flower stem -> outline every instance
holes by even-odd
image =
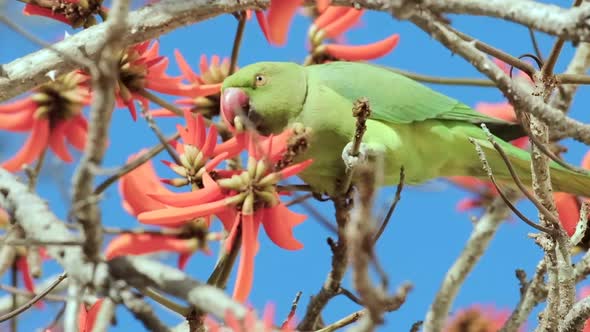
[[[245,12],[239,12],[239,20],[234,41],[232,50],[230,66],[228,76],[234,73],[236,68],[238,58],[242,39],[246,21],[246,16]]]
[[[237,228],[234,242],[229,252],[224,252],[220,258],[212,273],[207,282],[208,284],[217,286],[222,289],[226,288],[227,281],[229,278],[230,273],[234,265],[242,242],[241,235],[241,227]]]
[[[142,289],[142,293],[160,304],[165,307],[183,316],[190,314],[191,309],[183,306],[169,299],[163,295],[156,291],[148,287]]]

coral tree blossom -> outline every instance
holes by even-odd
[[[309,29],[308,35],[312,45],[312,53],[315,57],[325,54],[337,59],[351,61],[368,60],[381,57],[392,51],[397,45],[399,41],[399,34],[392,34],[388,37],[376,42],[364,45],[347,45],[340,43],[322,43],[327,39],[335,39],[354,26],[359,21],[365,10],[347,7],[329,6],[326,10],[319,15]]]
[[[236,240],[241,244],[241,254],[233,297],[240,301],[245,301],[252,287],[254,258],[257,248],[257,235],[261,224],[271,240],[283,249],[294,250],[302,248],[302,244],[294,238],[292,228],[302,222],[306,216],[292,212],[282,203],[276,190],[276,185],[279,181],[299,173],[312,162],[309,160],[280,169],[274,167],[279,163],[286,148],[289,135],[281,135],[264,138],[254,134],[248,135],[248,163],[246,169],[230,172],[213,169],[221,160],[211,159],[210,163],[203,163],[207,158],[222,148],[228,147],[235,154],[238,140],[216,147],[210,142],[214,142],[217,134],[213,127],[209,128],[209,133],[205,139],[204,126],[197,126],[200,116],[196,116],[195,125],[187,120],[187,128],[179,128],[184,144],[181,157],[182,165],[171,164],[171,168],[191,182],[193,191],[189,192],[164,194],[156,193],[149,195],[167,207],[140,213],[137,217],[141,223],[170,227],[179,226],[195,218],[216,215],[222,222],[224,227],[229,233],[226,250],[230,251]],[[229,155],[226,151],[217,156]],[[191,141],[196,145],[185,144]],[[242,134],[237,137],[247,137]]]
[[[510,314],[510,312],[506,310],[500,310],[492,306],[474,305],[468,308],[460,310],[449,320],[444,329],[445,332],[458,332],[467,331],[490,332],[495,332],[499,331],[507,320]],[[522,331],[523,329],[518,330]]]
[[[146,41],[141,43],[134,45],[121,52],[119,63],[119,76],[116,87],[117,102],[118,106],[127,106],[130,111],[132,118],[136,120],[137,112],[133,100],[138,100],[146,110],[148,106],[149,98],[145,96],[151,94],[146,90],[151,90],[162,93],[180,96],[191,96],[197,91],[194,87],[183,84],[181,76],[177,77],[172,77],[165,73],[169,62],[168,58],[159,55],[159,43],[155,40],[150,46],[150,41]]]
[[[95,14],[105,15],[106,8],[102,8],[102,0],[34,0],[23,0],[26,4],[22,12],[27,15],[34,15],[47,17],[70,25],[74,28],[82,26],[87,27],[96,24]]]
[[[76,72],[71,72],[39,87],[28,97],[0,106],[0,129],[16,132],[30,132],[29,136],[21,149],[11,158],[0,165],[10,171],[17,171],[25,164],[29,164],[38,158],[48,146],[61,159],[66,162],[72,162],[72,157],[66,146],[66,141],[79,150],[83,150],[85,145],[87,133],[87,122],[82,113],[83,107],[90,103],[90,92],[86,84],[86,77]]]
[[[214,54],[209,62],[206,56],[202,55],[200,59],[199,68],[200,74],[197,74],[191,67],[183,55],[177,50],[175,50],[175,57],[184,79],[188,81],[188,84],[194,92],[190,97],[176,100],[176,103],[184,107],[189,107],[191,112],[201,114],[209,118],[218,114],[220,97],[221,85],[223,81],[230,74],[230,59],[226,57],[222,59]],[[177,114],[167,109],[151,110],[152,116],[177,116]]]

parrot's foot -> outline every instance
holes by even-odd
[[[374,152],[369,145],[365,143],[361,143],[358,152],[357,156],[352,155],[353,149],[353,143],[349,142],[344,148],[342,152],[342,158],[348,170],[349,169],[353,169],[358,166],[364,163],[368,160],[369,155],[370,155]]]

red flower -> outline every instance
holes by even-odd
[[[240,301],[245,301],[252,287],[254,258],[257,246],[257,235],[261,223],[269,237],[275,244],[285,249],[292,250],[300,249],[302,245],[293,237],[292,228],[302,222],[307,216],[291,212],[280,200],[275,186],[277,182],[300,172],[310,164],[310,160],[273,172],[273,160],[277,161],[282,149],[272,148],[276,145],[286,147],[284,135],[277,138],[270,136],[260,147],[254,143],[256,137],[250,136],[248,168],[232,176],[214,181],[206,171],[202,176],[203,188],[191,192],[166,195],[152,195],[152,197],[166,204],[176,206],[138,214],[138,218],[143,223],[163,226],[176,225],[192,218],[208,216],[215,214],[222,222],[225,229],[229,231],[228,246],[233,245],[235,237],[240,233],[242,240],[242,251],[234,293],[234,297]]]
[[[511,312],[507,310],[499,310],[491,306],[474,305],[466,309],[459,310],[450,320],[446,325],[443,331],[448,332],[474,331],[483,332],[495,332],[499,331],[507,320]],[[523,331],[522,327],[519,331]]]
[[[392,51],[397,45],[399,41],[399,34],[393,34],[382,40],[366,45],[347,45],[330,43],[328,44],[322,44],[326,38],[335,39],[355,25],[359,21],[365,10],[336,6],[330,6],[318,16],[314,22],[310,27],[308,34],[312,45],[312,57],[319,58],[326,55],[333,58],[350,61],[369,60],[381,57]]]
[[[76,149],[83,150],[85,145],[88,125],[82,113],[83,107],[90,103],[90,92],[85,86],[86,78],[77,72],[71,72],[37,88],[31,96],[0,106],[0,129],[17,132],[24,131],[31,131],[30,135],[22,148],[10,159],[0,165],[10,171],[17,171],[25,164],[29,164],[38,158],[42,151],[49,147],[61,159],[66,162],[71,162],[72,158],[65,144],[66,140]]]
[[[158,41],[154,41],[150,47],[150,41],[146,41],[130,47],[123,51],[120,57],[119,66],[119,77],[116,89],[118,106],[127,106],[134,120],[136,120],[136,109],[134,104],[134,100],[138,100],[146,110],[150,101],[144,95],[144,90],[151,90],[162,93],[181,96],[191,96],[199,90],[194,87],[182,84],[182,77],[174,77],[168,76],[165,72],[169,62],[168,58],[159,55],[159,45]]]
[[[74,28],[82,26],[87,27],[96,24],[96,20],[94,16],[95,14],[105,15],[106,8],[102,8],[102,0],[88,0],[84,1],[76,0],[39,0],[32,2],[25,0],[26,4],[23,10],[24,15],[35,15],[47,17],[70,25]]]
[[[119,183],[119,191],[122,198],[122,204],[124,209],[131,215],[136,216],[141,212],[148,211],[165,207],[165,205],[158,201],[151,198],[147,193],[171,193],[168,189],[163,186],[155,172],[151,159],[129,173],[122,177]],[[148,151],[144,149],[139,153],[128,158],[128,162],[130,162],[138,157],[142,154]]]
[[[262,321],[258,320],[256,313],[252,310],[248,311],[244,320],[240,323],[229,311],[226,315],[224,325],[229,328],[234,332],[246,332],[253,331],[266,332],[277,331],[274,327],[273,318],[275,310],[274,305],[270,304],[267,304],[264,309],[263,317]],[[225,331],[219,323],[214,320],[209,316],[207,316],[204,322],[209,332],[218,332]],[[279,331],[286,332],[294,332],[295,328],[292,320],[289,320],[287,323],[282,325]]]
[[[194,94],[187,98],[177,100],[176,102],[181,105],[190,107],[191,112],[198,114],[202,114],[209,118],[218,114],[219,110],[219,101],[222,81],[229,75],[230,67],[230,58],[225,58],[221,61],[219,56],[215,55],[211,57],[211,61],[209,64],[205,55],[201,55],[199,68],[201,73],[200,75],[196,74],[179,51],[175,49],[175,57],[184,78],[194,90]],[[177,114],[167,109],[151,110],[151,114],[155,116],[177,116]]]
[[[145,233],[147,234],[123,234],[116,237],[110,242],[105,251],[105,258],[109,260],[119,256],[130,255],[138,255],[162,252],[175,252],[179,253],[178,267],[183,270],[188,260],[196,250],[201,249],[206,250],[206,242],[202,242],[195,238],[180,238],[176,236],[155,234]]]
[[[102,303],[105,299],[98,299],[88,310],[83,302],[78,313],[78,332],[92,332],[96,319],[101,307]]]

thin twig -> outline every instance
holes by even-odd
[[[235,72],[238,58],[241,44],[243,35],[245,29],[246,17],[246,12],[239,12],[239,19],[232,49],[230,65],[229,69],[228,76]]]
[[[404,185],[405,176],[404,169],[403,165],[400,169],[400,178],[393,201],[378,231],[374,236],[373,245],[377,242],[383,233],[387,226],[393,214],[398,203],[401,199],[401,195]]]
[[[550,220],[553,224],[558,225],[560,224],[559,219],[546,208],[533,196],[520,179],[508,157],[503,149],[496,141],[491,133],[483,123],[482,127],[488,136],[488,139],[493,146],[499,153],[501,157],[504,161],[515,183],[520,190],[535,206],[538,210]]]
[[[148,124],[150,128],[154,133],[169,155],[174,161],[178,165],[182,165],[182,161],[180,159],[176,150],[174,150],[170,144],[170,142],[164,135],[158,126],[155,122],[152,115],[146,108],[142,106],[141,108],[141,112]],[[145,89],[141,89],[141,91],[148,91]],[[139,93],[144,95],[141,92]]]
[[[291,308],[286,318],[281,325],[281,328],[285,328],[289,325],[293,318],[296,312],[298,305],[298,304],[303,293],[300,291],[296,294],[295,298],[292,303]]]
[[[420,82],[436,84],[445,85],[451,85],[455,86],[459,85],[481,87],[496,87],[495,83],[489,79],[467,78],[441,77],[421,74],[401,69],[383,66],[378,66],[391,71],[397,73],[412,79]]]
[[[0,322],[3,322],[16,316],[28,309],[44,297],[49,293],[60,283],[67,278],[67,274],[63,273],[48,287],[44,290],[36,295],[28,301],[23,305],[8,313],[0,316]]]
[[[323,328],[317,330],[314,332],[332,332],[336,331],[357,321],[362,317],[367,314],[366,310],[360,310],[349,315]]]
[[[370,117],[371,111],[368,99],[363,97],[355,101],[352,111],[352,115],[356,118],[355,133],[352,139],[352,147],[349,153],[350,157],[358,157],[360,152],[360,148],[362,143],[362,139],[366,130],[366,120]],[[342,182],[341,189],[343,193],[348,192],[350,188],[354,174],[354,170],[347,167],[346,172],[345,178]]]
[[[543,62],[544,62],[542,53],[539,47],[535,33],[535,32],[532,28],[528,27],[527,27],[529,34],[530,39],[532,43],[533,49],[534,47],[535,55]]]
[[[474,145],[476,150],[484,169],[497,191],[500,196],[511,210],[523,221],[528,225],[540,231],[550,234],[554,234],[555,230],[536,223],[525,216],[521,211],[517,209],[507,197],[503,190],[499,186],[496,180],[492,170],[488,162],[484,152],[479,144],[474,140],[470,138],[470,142]]]

